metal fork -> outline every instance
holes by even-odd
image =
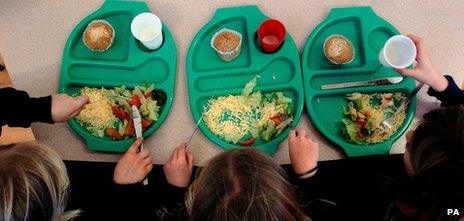
[[[406,100],[402,102],[400,106],[398,108],[394,113],[393,115],[381,122],[380,126],[379,124],[379,129],[381,130],[382,134],[391,129],[395,118],[401,111],[405,109],[408,105],[421,89],[424,85],[424,83],[420,83],[408,96]]]

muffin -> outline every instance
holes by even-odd
[[[332,35],[327,38],[324,43],[324,54],[327,59],[334,64],[347,64],[353,61],[355,54],[353,46],[351,42],[345,37],[341,35]]]
[[[106,51],[112,45],[115,34],[114,28],[105,20],[95,20],[90,22],[85,30],[83,34],[83,41],[86,46],[90,49],[94,51],[101,51],[99,52]]]
[[[242,38],[241,34],[233,30],[228,29],[224,28],[225,29],[222,29],[218,32],[214,34],[213,38],[211,40],[211,46],[217,53],[220,58],[225,61],[230,61],[237,57],[240,54],[241,50],[241,46]]]

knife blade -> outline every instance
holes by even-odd
[[[321,85],[321,89],[325,90],[328,89],[335,89],[352,87],[369,86],[386,85],[395,84],[401,82],[403,79],[403,77],[390,77],[388,78],[381,78],[370,80],[363,81],[349,82],[341,83],[327,84]]]
[[[142,130],[141,117],[140,112],[136,106],[134,105],[132,105],[132,118],[133,120],[136,137],[138,139],[143,137]],[[143,181],[143,185],[147,185],[148,184],[148,180],[146,177]],[[140,150],[144,150],[143,143],[142,143],[140,147]]]
[[[138,109],[134,104],[132,107],[132,115],[134,126],[136,137],[137,138],[141,138],[142,136],[142,132],[141,117],[140,113]]]

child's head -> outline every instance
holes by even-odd
[[[273,159],[253,149],[238,149],[220,154],[209,161],[205,167],[201,170],[199,175],[190,188],[186,202],[191,220],[307,220],[294,196],[294,190],[291,185],[287,182],[285,173],[281,167],[274,163]]]
[[[66,220],[72,218],[75,214],[75,212],[63,214],[68,196],[69,185],[69,181],[64,163],[60,158],[56,152],[44,146],[33,143],[21,143],[12,145],[0,146],[0,220],[10,221],[11,220]]]
[[[418,210],[417,214],[421,214],[421,216],[428,217],[432,220],[440,220],[440,217],[447,216],[445,212],[447,208],[453,208],[464,209],[464,107],[455,107],[451,108],[443,108],[432,111],[424,115],[424,119],[415,130],[407,134],[408,141],[404,157],[406,167],[411,176],[411,180],[400,185],[398,197],[400,201],[409,205]]]

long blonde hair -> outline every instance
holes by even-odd
[[[293,221],[310,220],[303,212],[299,204],[295,198],[293,187],[287,182],[286,172],[269,157],[254,149],[237,149],[222,153],[212,158],[200,172],[194,183],[190,187],[186,197],[186,204],[190,220],[265,220],[271,221],[276,220]]]
[[[65,165],[56,152],[45,146],[34,143],[20,143],[6,146],[0,146],[0,220],[8,221],[21,220],[43,220],[60,221],[69,220],[78,215],[79,211],[64,212],[69,193],[69,180]]]

